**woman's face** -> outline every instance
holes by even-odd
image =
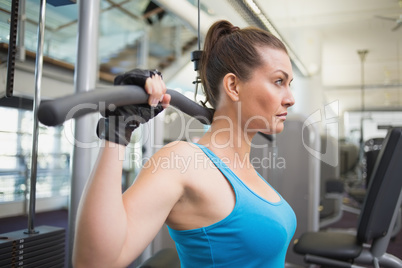
[[[286,119],[287,109],[295,103],[294,98],[290,89],[290,84],[293,79],[292,66],[288,55],[284,51],[267,47],[263,47],[258,49],[263,60],[263,64],[252,72],[252,76],[248,81],[239,83],[239,98],[241,109],[241,119],[244,130],[250,133],[254,133],[258,131],[268,134],[278,133],[282,131],[284,126],[284,122]]]

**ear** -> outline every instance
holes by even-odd
[[[223,79],[223,84],[224,90],[226,94],[232,101],[237,102],[239,99],[239,88],[238,86],[239,80],[236,75],[232,73],[229,73],[225,75]]]

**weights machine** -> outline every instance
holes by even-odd
[[[0,267],[65,267],[65,241],[66,233],[63,228],[48,226],[40,226],[35,229],[34,222],[35,213],[36,191],[37,153],[38,147],[38,124],[37,113],[40,101],[40,93],[43,58],[43,48],[45,21],[46,0],[41,0],[38,28],[38,43],[36,55],[35,76],[35,92],[33,104],[33,114],[34,121],[33,125],[32,152],[30,182],[28,221],[28,228],[25,230],[21,230],[0,234]],[[15,59],[17,52],[17,33],[19,8],[25,1],[13,0],[11,5],[10,34],[7,63],[7,72],[6,97],[13,97],[13,90]],[[63,0],[49,0],[48,2],[54,6],[58,6],[72,3],[74,2]]]

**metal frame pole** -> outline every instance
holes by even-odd
[[[26,0],[20,0],[19,3],[19,13],[18,26],[19,24],[17,35],[18,33],[17,46],[18,47],[17,54],[18,60],[22,62],[25,61],[26,56],[25,43],[25,38],[26,10]]]
[[[34,229],[35,208],[36,202],[37,161],[38,147],[38,139],[39,133],[37,113],[40,102],[40,98],[42,74],[43,66],[43,48],[44,40],[45,20],[46,0],[41,0],[40,5],[40,11],[38,29],[38,42],[36,55],[35,76],[35,94],[33,102],[33,128],[32,141],[31,162],[30,185],[29,212],[28,213],[28,228],[27,233],[32,234],[37,233]]]
[[[86,0],[84,1],[79,1],[78,31],[77,44],[77,57],[75,69],[75,93],[88,91],[94,88],[96,84],[98,71],[98,31],[100,7],[100,0]],[[72,163],[71,190],[70,194],[69,215],[69,267],[72,267],[72,256],[77,213],[79,202],[93,163],[93,148],[85,148],[76,144],[73,150]],[[95,127],[91,117],[88,115],[75,120],[75,140],[81,144],[90,143]]]
[[[365,89],[364,68],[364,64],[368,50],[358,50],[357,52],[360,58],[361,62],[361,108],[362,112],[361,119],[361,135],[360,140],[361,146],[363,146],[364,140],[363,129],[363,125],[365,109]]]
[[[365,84],[364,77],[364,64],[368,50],[358,50],[357,52],[360,58],[361,62],[361,108],[360,129],[360,144],[359,159],[361,167],[361,179],[363,183],[365,183],[365,179],[366,173],[364,170],[364,162],[363,164],[364,156],[364,131],[365,109]]]

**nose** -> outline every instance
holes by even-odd
[[[294,105],[295,104],[295,100],[293,94],[290,89],[291,88],[288,88],[286,94],[283,99],[283,103],[282,101],[283,106],[288,107],[290,107]]]

